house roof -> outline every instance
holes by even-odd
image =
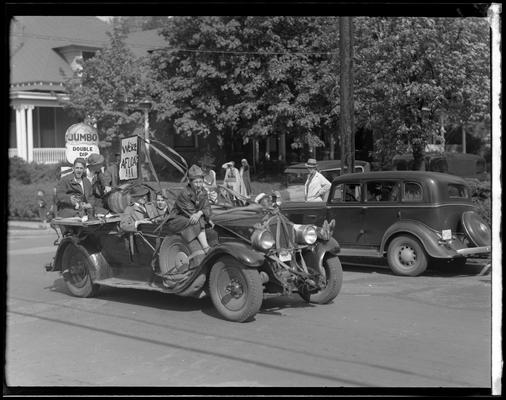
[[[72,76],[72,69],[69,61],[64,58],[64,52],[74,49],[85,51],[95,51],[109,44],[110,40],[107,32],[111,30],[111,26],[94,16],[17,16],[12,20],[10,41],[11,51],[11,65],[10,78],[11,90],[65,92],[63,81],[68,77]],[[125,42],[137,58],[147,55],[149,51],[166,45],[164,38],[159,35],[160,29],[155,29],[131,33],[126,37]]]
[[[161,29],[153,29],[151,30],[141,31],[130,33],[125,40],[125,42],[132,51],[136,57],[142,57],[147,55],[149,51],[166,46],[168,45],[164,38],[160,35]]]
[[[71,67],[58,50],[65,47],[76,46],[92,50],[101,48],[110,41],[106,33],[111,27],[95,17],[83,16],[16,16],[11,27],[11,85],[29,90],[45,90],[58,88],[54,84],[64,81],[63,73],[67,76],[71,76],[72,72]]]

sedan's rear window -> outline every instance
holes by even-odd
[[[469,198],[469,194],[466,186],[465,185],[455,184],[448,184],[448,197],[451,198]]]
[[[402,198],[402,201],[407,202],[417,201],[421,201],[423,198],[422,186],[418,183],[414,182],[405,182],[404,185],[404,190]]]

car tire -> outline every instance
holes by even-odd
[[[391,242],[388,248],[387,256],[389,268],[397,275],[406,276],[417,276],[423,273],[427,269],[428,263],[428,257],[423,247],[416,238],[409,236],[396,236]]]
[[[308,293],[303,290],[299,291],[299,295],[306,301],[309,303],[322,304],[326,304],[333,300],[339,293],[342,287],[343,275],[342,266],[339,258],[334,256],[335,257],[329,257],[324,259],[322,267],[326,282],[326,287],[315,293]]]
[[[62,266],[62,273],[66,286],[71,293],[73,295],[77,297],[92,297],[97,294],[100,286],[92,282],[90,271],[93,266],[90,260],[89,260],[87,251],[83,247],[69,243],[63,251],[61,264]]]
[[[211,268],[209,280],[209,293],[215,307],[220,314],[228,320],[236,322],[243,322],[249,320],[254,317],[259,310],[261,306],[263,298],[263,288],[259,272],[255,269],[248,268],[230,256],[226,256],[219,259]]]

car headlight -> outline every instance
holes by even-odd
[[[255,230],[251,238],[252,244],[255,249],[262,251],[266,251],[270,249],[274,246],[275,242],[274,238],[269,230]]]
[[[316,227],[312,225],[300,225],[294,224],[295,239],[297,243],[302,244],[314,244],[317,239],[317,234]]]

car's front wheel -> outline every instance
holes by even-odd
[[[63,278],[68,289],[74,296],[81,297],[92,297],[96,295],[99,289],[99,285],[93,283],[90,274],[90,268],[93,268],[92,264],[85,249],[77,245],[69,244],[63,251],[61,264]]]
[[[388,248],[387,257],[389,266],[394,273],[398,275],[409,276],[417,276],[423,273],[427,269],[428,263],[428,256],[420,243],[416,238],[409,236],[398,236],[392,240]]]
[[[226,256],[219,259],[213,266],[210,273],[209,284],[209,293],[213,303],[218,312],[225,318],[231,321],[238,322],[246,321],[252,318],[259,310],[261,306],[263,298],[263,288],[259,272],[257,270],[248,268],[230,256]]]

